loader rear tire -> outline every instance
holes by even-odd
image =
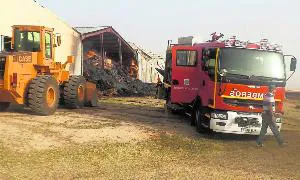
[[[0,112],[4,112],[5,111],[9,108],[10,104],[9,102],[0,102]]]
[[[66,106],[70,108],[77,109],[84,107],[85,103],[85,96],[86,90],[85,92],[86,86],[86,81],[84,77],[82,76],[71,76],[69,79],[69,81],[65,83],[64,87],[63,98],[64,101]]]
[[[55,113],[57,109],[59,100],[59,87],[57,82],[54,77],[46,75],[44,76],[39,76],[33,79],[30,85],[29,84],[28,97],[28,105],[34,113],[38,115],[45,116],[51,115]]]
[[[86,96],[86,100],[85,105],[87,107],[97,107],[98,106],[98,102],[97,91],[95,90],[92,94],[92,95],[91,99],[87,100],[88,99]]]

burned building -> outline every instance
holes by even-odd
[[[75,29],[80,32],[82,36],[83,52],[83,59],[86,60],[93,57],[93,56],[97,56],[101,65],[103,69],[109,69],[113,66],[118,65],[122,68],[128,69],[128,71],[133,78],[137,78],[138,76],[137,56],[136,52],[121,36],[113,27],[109,26],[105,26],[103,27],[76,27]]]
[[[87,80],[96,84],[102,96],[109,96],[152,95],[155,93],[155,86],[143,82],[139,80],[139,63],[137,60],[137,51],[131,46],[111,27],[99,27],[95,28],[85,27],[78,27],[75,29],[81,33],[83,48],[83,74]]]
[[[137,56],[138,70],[138,79],[145,83],[156,83],[158,79],[158,77],[162,80],[163,80],[163,76],[157,71],[159,69],[164,70],[165,62],[165,58],[161,55],[154,53],[139,46],[134,43],[132,43],[130,42],[131,47],[137,52]]]

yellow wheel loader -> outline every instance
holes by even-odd
[[[68,56],[65,63],[55,62],[55,47],[60,46],[62,37],[54,35],[54,29],[41,26],[18,25],[13,27],[12,42],[12,52],[0,52],[0,111],[5,111],[11,103],[22,104],[27,105],[36,114],[45,116],[54,114],[60,102],[61,103],[70,108],[80,108],[86,106],[96,106],[97,102],[96,85],[86,81],[83,76],[78,76],[70,75],[69,70],[66,70],[67,65],[74,63],[74,56]]]

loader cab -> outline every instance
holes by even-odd
[[[13,52],[17,53],[22,52],[31,52],[32,56],[36,56],[37,60],[37,64],[41,66],[47,66],[51,65],[54,61],[54,47],[55,47],[61,43],[55,43],[55,38],[53,33],[54,29],[41,26],[29,26],[23,25],[25,26],[13,26],[12,46]],[[61,38],[56,38],[59,39]]]

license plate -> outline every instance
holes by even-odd
[[[241,132],[252,133],[256,132],[256,130],[251,128],[241,128]]]

